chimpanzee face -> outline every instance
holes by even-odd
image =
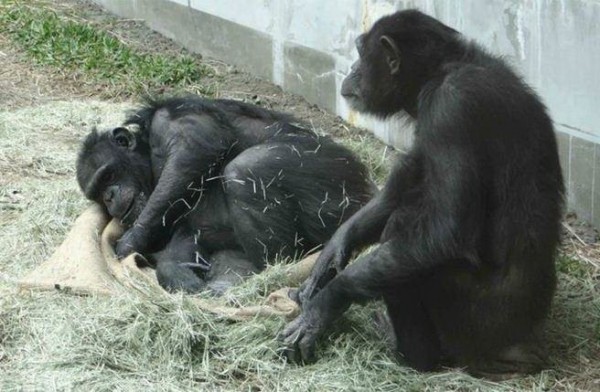
[[[398,111],[398,103],[390,111],[391,103],[397,101],[396,97],[400,91],[396,89],[400,86],[395,78],[401,73],[401,59],[400,52],[391,38],[384,35],[374,40],[374,35],[370,32],[358,37],[355,42],[359,58],[352,66],[350,74],[344,79],[341,90],[342,95],[353,109],[363,113],[367,113],[385,117]]]
[[[99,133],[94,129],[86,138],[80,151],[77,163],[77,178],[80,186],[87,198],[103,205],[111,216],[120,220],[125,226],[131,226],[135,221],[143,209],[152,190],[152,176],[151,165],[147,147],[139,139],[135,134],[122,127],[118,127],[107,132]]]
[[[356,110],[359,112],[367,112],[364,96],[363,87],[362,89],[360,84],[364,82],[363,75],[363,69],[362,56],[364,52],[364,47],[363,42],[364,38],[364,34],[356,39],[355,44],[360,58],[352,65],[350,72],[343,81],[341,89],[341,94],[346,100],[352,109]]]
[[[412,115],[416,115],[418,97],[425,83],[431,80],[447,50],[448,45],[455,40],[457,32],[436,20],[415,11],[398,13],[382,18],[366,33],[358,37],[355,42],[359,58],[352,67],[350,74],[344,79],[341,89],[341,94],[347,101],[351,108],[360,112],[386,117],[403,110]]]

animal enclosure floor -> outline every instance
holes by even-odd
[[[73,176],[77,144],[93,125],[118,123],[139,98],[116,86],[91,84],[77,71],[38,65],[9,33],[0,31],[0,391],[74,390],[171,391],[205,390],[376,391],[414,390],[448,391],[457,390],[504,391],[523,390],[556,391],[600,391],[600,250],[596,230],[570,216],[566,219],[562,250],[558,258],[559,286],[549,322],[542,336],[548,346],[550,369],[536,375],[495,382],[473,378],[457,369],[421,375],[401,365],[387,348],[373,322],[373,314],[381,308],[377,303],[366,307],[353,306],[318,352],[319,362],[305,367],[286,364],[278,354],[276,336],[283,326],[282,319],[255,320],[245,323],[231,323],[202,312],[184,295],[166,295],[152,290],[117,298],[71,296],[57,293],[17,293],[15,281],[52,254],[76,218],[87,206]],[[289,111],[351,147],[369,164],[380,184],[390,166],[391,151],[365,132],[291,94],[221,62],[196,56],[196,61],[210,68],[212,72],[197,84],[185,87],[185,91],[213,91],[215,96],[248,100],[275,109]],[[146,28],[140,21],[123,21],[110,16],[91,3],[59,0],[41,5],[103,31],[108,31],[121,42],[143,52],[178,56],[184,51],[172,42]],[[223,300],[229,304],[255,304],[279,284],[281,268],[277,265],[229,293]],[[11,1],[0,1],[0,14],[13,5]],[[166,85],[163,93],[176,91]]]

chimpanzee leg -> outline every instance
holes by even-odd
[[[205,288],[205,283],[194,271],[201,273],[205,272],[211,267],[199,246],[197,245],[193,234],[183,228],[175,232],[170,241],[163,250],[150,255],[150,258],[154,260],[156,264],[156,273],[159,284],[168,291],[172,292],[181,290],[190,293],[195,293],[201,291]]]
[[[261,145],[246,150],[225,167],[223,180],[228,203],[236,237],[241,244],[249,259],[262,268],[266,259],[271,259],[277,254],[284,256],[296,256],[314,246],[301,237],[299,225],[299,212],[293,193],[287,191],[282,185],[281,178],[285,175],[280,167],[281,157],[285,158],[285,154],[290,154],[289,149],[285,151],[281,148],[274,149]]]
[[[207,274],[206,279],[208,289],[216,295],[221,295],[229,288],[239,283],[248,277],[260,271],[256,264],[249,260],[243,252],[234,250],[225,250],[211,254],[212,269]]]
[[[433,324],[423,303],[420,299],[419,290],[417,286],[420,282],[399,290],[393,290],[383,295],[392,325],[397,350],[401,354],[408,365],[420,371],[429,371],[434,369],[438,366],[441,356],[440,343]]]
[[[360,257],[334,278],[307,303],[303,304],[303,313],[286,327],[281,336],[287,349],[288,359],[298,362],[314,360],[314,347],[317,337],[323,333],[334,321],[342,315],[353,302],[359,302],[384,296],[392,290],[402,293],[404,286],[414,282],[410,282],[419,272],[423,272],[434,265],[434,263],[405,256],[395,248],[393,243],[387,242],[368,254]],[[420,316],[414,303],[408,310],[413,312],[419,321]],[[403,315],[394,312],[390,315],[395,319]],[[405,301],[418,301],[418,298],[406,298]],[[402,331],[402,325],[398,325]]]

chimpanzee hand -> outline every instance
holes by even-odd
[[[300,287],[297,291],[290,293],[290,297],[298,303],[303,304],[312,299],[317,292],[321,289],[340,272],[345,268],[350,257],[351,251],[347,245],[346,236],[338,231],[331,239],[320,254],[315,264],[309,277]]]
[[[283,351],[288,361],[300,364],[315,362],[315,344],[317,339],[326,329],[329,323],[329,319],[326,313],[320,311],[318,304],[312,301],[305,304],[303,312],[294,320],[288,324],[278,338],[283,344]]]
[[[117,242],[115,251],[118,259],[122,259],[130,254],[135,252],[142,253],[147,250],[148,242],[146,231],[140,226],[135,225],[126,231],[123,235]]]

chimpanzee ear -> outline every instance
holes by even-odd
[[[126,128],[122,127],[117,127],[112,130],[112,137],[114,142],[117,146],[125,148],[131,150],[135,149],[136,145],[136,139],[134,135]]]
[[[397,74],[400,70],[400,65],[401,61],[400,56],[400,52],[398,48],[392,38],[386,35],[380,36],[380,43],[382,44],[388,65],[390,69],[390,73],[393,75]]]

